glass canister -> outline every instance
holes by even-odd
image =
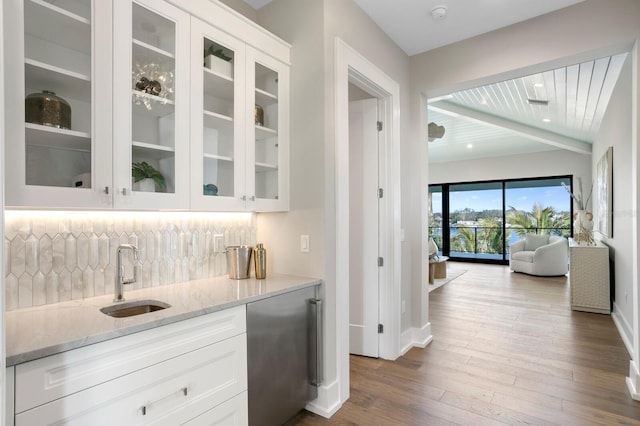
[[[35,93],[28,95],[25,99],[25,121],[31,123],[66,129],[71,129],[71,109],[69,103],[55,94],[54,92],[45,90],[40,93]]]

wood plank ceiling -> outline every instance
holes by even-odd
[[[446,128],[445,135],[429,144],[430,162],[442,162],[536,152],[558,149],[567,149],[588,154],[596,137],[612,93],[628,54],[624,53],[480,87],[461,91],[428,102],[428,120]]]

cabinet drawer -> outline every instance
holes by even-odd
[[[177,425],[187,421],[247,389],[246,360],[246,335],[242,334],[223,341],[168,360],[21,413],[16,416],[16,425],[41,425],[44,418],[48,424],[60,422],[72,425],[113,425],[156,424]]]
[[[116,378],[245,332],[246,328],[245,305],[148,330],[36,360],[16,366],[16,385],[15,406],[18,413],[48,402]]]
[[[231,399],[187,422],[184,426],[208,426],[212,425],[221,426],[244,426],[248,425],[248,392],[245,391]]]

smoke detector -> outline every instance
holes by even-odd
[[[447,13],[447,7],[443,5],[439,5],[432,8],[431,13],[432,18],[436,21],[443,20],[445,17]]]

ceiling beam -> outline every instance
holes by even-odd
[[[592,150],[592,145],[583,141],[563,136],[537,128],[518,123],[502,118],[460,106],[445,102],[437,102],[428,104],[428,109],[434,111],[451,116],[458,117],[471,121],[490,126],[495,127],[550,145],[563,149],[582,154],[591,154]]]

